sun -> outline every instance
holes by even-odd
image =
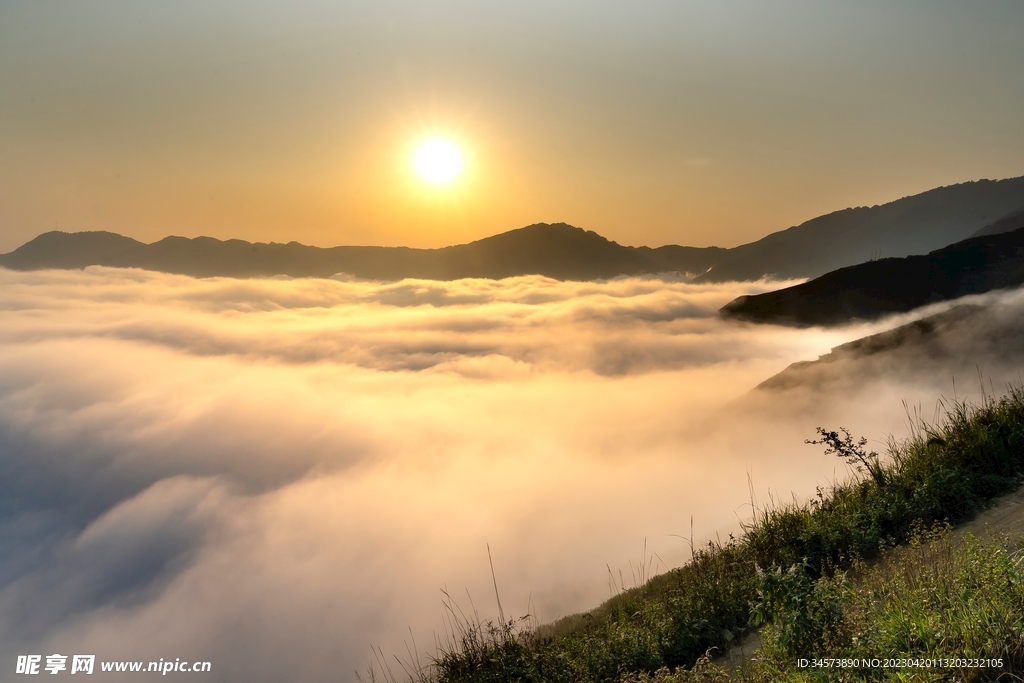
[[[422,178],[436,184],[446,184],[454,180],[462,170],[463,162],[462,155],[457,146],[447,140],[441,139],[431,139],[421,144],[416,151],[414,158],[414,165],[416,170]]]

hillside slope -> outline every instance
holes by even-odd
[[[889,313],[904,312],[928,304],[1024,283],[1024,228],[1012,232],[971,238],[922,256],[884,259],[843,268],[802,284],[758,295],[740,297],[720,309],[724,317],[756,322],[803,326],[841,324],[856,319],[873,319]]]
[[[781,279],[818,276],[836,269],[867,261],[873,257],[900,257],[928,252],[967,238],[999,218],[1024,209],[1024,176],[1000,181],[984,180],[943,187],[878,206],[846,209],[815,218],[798,226],[771,234],[758,241],[731,249],[722,261],[699,277],[698,281],[756,280],[766,275]]]

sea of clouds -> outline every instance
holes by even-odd
[[[427,660],[444,628],[441,589],[486,619],[497,615],[488,550],[506,614],[549,620],[594,606],[639,575],[686,562],[691,532],[697,543],[736,531],[751,512],[751,484],[757,502],[803,496],[848,473],[843,464],[802,443],[818,425],[846,426],[878,443],[907,433],[904,400],[929,414],[940,392],[952,393],[947,365],[962,373],[965,361],[956,349],[911,373],[894,367],[858,382],[855,368],[841,391],[749,392],[795,361],[815,359],[837,345],[890,327],[914,316],[827,330],[756,326],[719,320],[716,310],[736,296],[777,288],[779,283],[690,284],[681,280],[642,277],[580,284],[530,276],[505,280],[367,282],[337,279],[198,279],[133,270],[90,268],[83,271],[0,272],[0,671],[13,672],[17,654],[96,654],[98,660],[208,660],[214,668],[203,681],[348,681],[372,659],[371,646],[406,657],[406,646]],[[1018,321],[1024,303],[1011,296],[999,302]],[[999,362],[996,386],[1015,370],[1014,362]]]

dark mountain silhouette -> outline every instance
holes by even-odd
[[[798,226],[771,234],[758,241],[731,249],[722,260],[696,279],[700,281],[755,280],[767,275],[778,279],[813,277],[879,256],[896,257],[926,253],[968,237],[1000,217],[1024,209],[1024,176],[1000,181],[984,180],[939,188],[878,206],[846,209],[815,218]]]
[[[638,274],[677,271],[684,273],[702,272],[721,257],[725,249],[667,246],[656,249],[625,247],[589,231],[563,224],[536,224],[470,243],[437,249],[350,246],[321,248],[292,243],[251,243],[240,240],[223,241],[207,237],[193,238],[169,237],[149,245],[108,232],[47,232],[7,255],[0,255],[0,266],[20,270],[51,268],[82,268],[92,265],[139,268],[202,277],[216,276],[249,277],[276,275],[326,277],[339,273],[370,279],[394,280],[406,277],[445,280],[469,277],[501,278],[535,273],[558,279],[586,280]]]
[[[1024,228],[1010,232],[971,238],[921,256],[882,259],[840,269],[800,285],[758,295],[740,297],[721,309],[722,316],[756,322],[804,326],[841,324],[854,319],[873,319],[889,313],[904,312],[926,304],[1018,285],[1024,283]]]
[[[196,276],[252,277],[277,275],[327,277],[341,272],[367,279],[395,280],[407,277],[446,280],[468,277],[493,278],[538,274],[560,279],[584,280],[673,271],[694,275],[697,282],[710,281],[816,277],[837,268],[858,263],[878,255],[897,256],[931,251],[979,232],[1002,231],[1024,213],[1024,181],[1024,177],[998,181],[985,180],[940,188],[875,207],[848,209],[822,216],[749,244],[730,249],[669,245],[656,248],[622,246],[593,232],[563,224],[536,224],[469,243],[437,249],[347,246],[322,248],[295,243],[251,243],[240,240],[169,237],[149,245],[108,232],[46,233],[6,255],[0,255],[0,265],[12,269],[81,268],[93,265],[140,268]]]

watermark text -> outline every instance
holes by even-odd
[[[173,660],[161,658],[157,661],[100,661],[97,666],[96,655],[64,655],[56,653],[46,656],[35,654],[18,656],[15,669],[15,674],[32,675],[48,674],[55,675],[60,673],[92,675],[97,671],[113,673],[157,673],[163,675],[170,673],[206,673],[213,669],[210,661],[182,661],[180,657]]]

